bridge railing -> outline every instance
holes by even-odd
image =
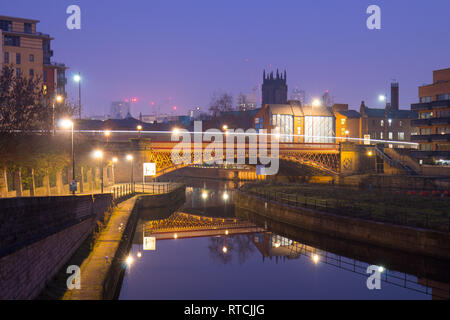
[[[450,233],[450,215],[446,213],[436,214],[432,214],[425,212],[422,214],[413,213],[405,211],[400,213],[390,212],[388,207],[385,206],[381,211],[375,207],[353,201],[352,202],[336,199],[319,199],[297,194],[290,194],[274,191],[247,185],[238,189],[241,192],[249,194],[271,201],[297,208],[308,208],[334,214],[357,218],[361,219],[398,225],[425,229],[442,232]]]

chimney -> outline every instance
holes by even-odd
[[[398,82],[394,82],[392,83],[391,84],[391,99],[390,110],[399,110],[399,84]]]

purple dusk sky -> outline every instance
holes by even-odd
[[[86,115],[100,115],[108,112],[111,101],[134,97],[139,98],[132,111],[133,115],[153,113],[152,100],[160,107],[160,112],[170,112],[173,106],[178,106],[178,114],[185,114],[191,107],[198,106],[206,109],[213,92],[250,93],[253,87],[261,83],[263,69],[287,69],[289,92],[297,86],[306,91],[308,99],[319,96],[327,89],[337,103],[347,103],[354,109],[359,107],[361,100],[365,100],[367,105],[381,107],[377,95],[387,92],[392,78],[400,82],[400,104],[402,109],[408,109],[411,103],[417,102],[418,86],[432,81],[432,70],[450,67],[450,0],[391,0],[387,1],[373,0],[218,0],[212,1],[134,0],[122,1],[100,0],[17,0],[0,2],[0,14],[41,20],[37,31],[53,35],[54,61],[69,65],[67,90],[70,99],[77,100],[77,89],[71,78],[74,73],[81,72],[83,76],[83,102]],[[372,4],[380,5],[382,12],[382,30],[369,31],[366,26],[366,8]],[[82,12],[82,29],[69,31],[66,27],[66,8],[72,4],[80,5]]]

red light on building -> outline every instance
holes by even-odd
[[[131,102],[134,103],[138,102],[138,98],[135,97],[131,99]]]
[[[173,109],[175,112],[177,110],[177,106],[174,106]]]

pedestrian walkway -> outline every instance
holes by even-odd
[[[89,255],[84,261],[80,267],[81,273],[81,290],[76,290],[68,291],[63,295],[63,300],[99,300],[103,299],[103,286],[112,262],[117,253],[121,239],[131,213],[137,200],[137,196],[134,197],[121,203],[114,209],[108,224],[105,229],[101,232],[99,237],[93,249]]]

